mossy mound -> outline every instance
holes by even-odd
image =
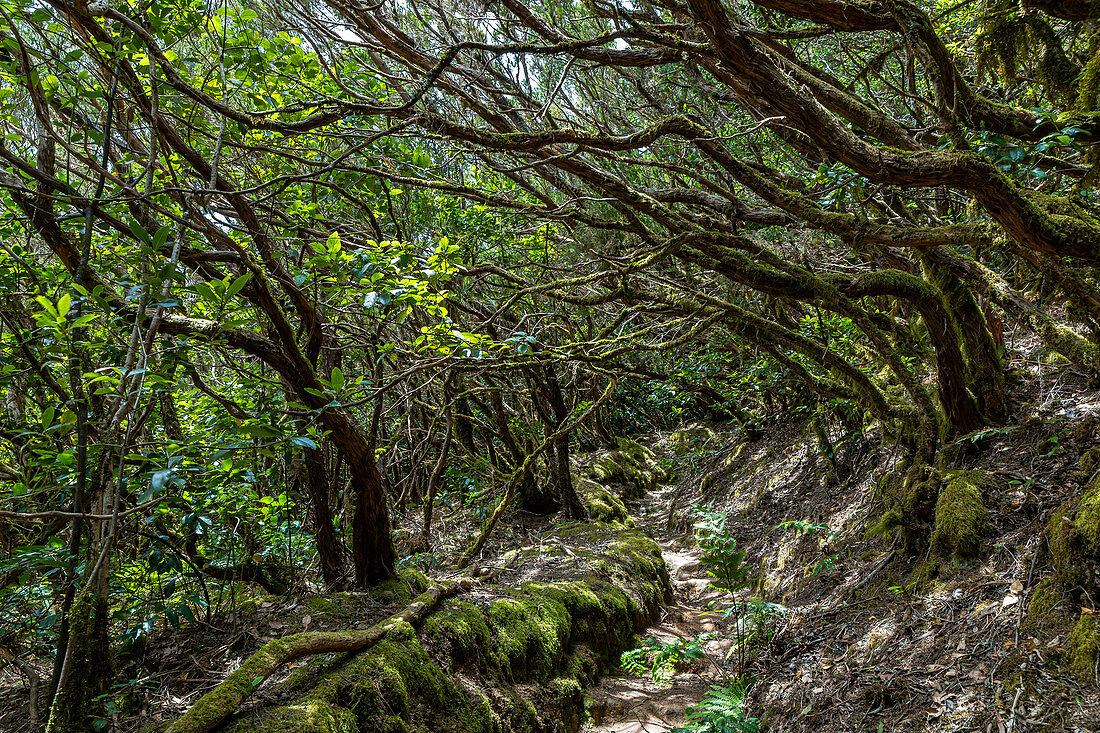
[[[610,488],[621,498],[627,500],[637,498],[654,489],[659,482],[667,480],[668,474],[657,461],[653,453],[640,444],[625,438],[617,438],[617,449],[600,451],[580,457],[578,461],[578,472],[582,478],[586,478],[602,486]]]
[[[928,520],[935,517],[935,502],[940,495],[941,476],[937,470],[925,464],[914,462],[903,470],[883,475],[876,486],[875,495],[881,498],[886,507],[885,513],[868,528],[868,534],[882,536],[888,543],[899,537],[906,551],[923,550],[927,535],[926,527]]]
[[[1062,587],[1056,576],[1045,577],[1032,591],[1029,598],[1026,617],[1021,628],[1030,634],[1046,634],[1064,631],[1072,620],[1069,616]]]
[[[1090,682],[1096,680],[1098,660],[1100,653],[1100,623],[1092,613],[1082,612],[1081,617],[1074,626],[1067,640],[1066,649],[1066,661],[1071,672],[1082,682]]]
[[[608,524],[615,528],[634,528],[634,523],[624,502],[609,488],[585,476],[574,476],[574,485],[592,520]]]
[[[1094,483],[1086,487],[1080,498],[1067,501],[1053,513],[1047,523],[1047,535],[1051,564],[1055,572],[1055,578],[1062,588],[1074,592],[1074,599],[1081,595],[1095,596],[1098,586],[1096,582],[1096,572],[1100,557],[1100,479],[1094,479]],[[1087,453],[1082,458],[1082,472],[1095,473],[1091,464],[1091,454]]]
[[[546,537],[537,545],[511,553],[502,562],[501,585],[484,586],[471,593],[449,599],[425,619],[419,631],[402,622],[378,644],[350,658],[319,659],[297,670],[264,704],[230,723],[231,731],[336,733],[487,732],[577,730],[583,713],[582,688],[615,663],[620,653],[632,644],[634,633],[653,621],[672,593],[658,545],[638,532],[613,530],[601,525],[579,525]],[[546,547],[562,551],[545,553]]]
[[[989,530],[988,514],[979,488],[968,475],[958,475],[949,482],[940,493],[935,510],[935,526],[932,540],[934,545],[951,551],[956,558],[972,557],[977,555],[982,539]]]
[[[668,439],[669,445],[677,454],[682,455],[699,449],[715,439],[715,434],[711,429],[703,425],[690,425],[671,433]]]

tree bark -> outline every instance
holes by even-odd
[[[345,570],[343,548],[334,530],[329,476],[325,462],[324,450],[306,448],[304,452],[305,476],[308,493],[313,510],[314,534],[322,576],[327,586],[333,589],[340,587],[344,580]]]

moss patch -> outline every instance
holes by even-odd
[[[936,504],[933,544],[951,551],[954,556],[962,558],[975,556],[979,549],[981,541],[989,529],[988,516],[979,488],[968,476],[960,475],[952,479],[941,492]]]
[[[574,485],[592,520],[605,523],[620,529],[634,527],[634,523],[624,502],[608,488],[585,476],[575,476]]]
[[[285,702],[263,705],[230,723],[231,731],[342,733],[485,732],[557,730],[563,721],[576,728],[583,713],[582,687],[616,662],[620,653],[632,644],[635,632],[656,619],[660,606],[672,593],[658,545],[638,532],[613,530],[601,525],[580,525],[547,537],[537,546],[509,555],[500,585],[482,587],[465,596],[448,599],[416,629],[402,622],[378,644],[350,658],[312,660],[283,683],[275,697]],[[538,576],[550,576],[552,580],[522,580],[539,561]],[[546,546],[561,546],[562,553],[542,553]]]
[[[701,425],[693,425],[674,432],[669,436],[669,445],[676,453],[682,455],[697,450],[715,438],[714,432],[708,427]]]
[[[1063,589],[1073,591],[1075,599],[1082,594],[1093,595],[1098,591],[1095,572],[1097,563],[1100,558],[1100,479],[1086,488],[1080,499],[1067,501],[1053,513],[1047,523],[1047,534],[1051,563],[1055,573],[1055,578]],[[1087,464],[1087,453],[1082,462]]]
[[[1074,520],[1074,526],[1081,538],[1084,550],[1090,556],[1100,556],[1100,485],[1094,485],[1087,491],[1079,502]]]
[[[578,474],[602,486],[612,488],[619,497],[627,500],[637,498],[654,489],[658,483],[668,479],[668,473],[658,462],[652,452],[640,444],[625,438],[617,438],[617,449],[601,451],[580,457],[578,461]]]
[[[1067,611],[1067,607],[1061,585],[1056,576],[1047,576],[1031,592],[1025,619],[1021,628],[1030,634],[1045,634],[1065,631],[1071,620]]]
[[[1066,650],[1066,659],[1070,670],[1081,682],[1090,682],[1095,679],[1098,654],[1100,654],[1100,624],[1092,613],[1082,613],[1081,617],[1074,626],[1067,641]]]

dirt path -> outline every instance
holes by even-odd
[[[605,677],[597,687],[591,689],[593,723],[583,730],[593,733],[665,733],[683,724],[686,709],[698,703],[707,689],[723,680],[712,661],[696,662],[688,669],[678,671],[666,685],[658,685],[647,676],[622,675]],[[701,633],[714,630],[719,615],[709,612],[709,602],[720,598],[725,594],[708,588],[709,577],[699,558],[700,551],[689,536],[668,532],[667,509],[677,486],[661,486],[647,495],[634,514],[638,526],[650,532],[661,546],[675,593],[674,603],[666,607],[662,621],[645,634],[663,643],[692,638]],[[720,660],[728,649],[729,641],[708,642],[708,657]]]

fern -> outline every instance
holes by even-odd
[[[687,725],[676,729],[671,733],[756,733],[759,729],[759,721],[755,718],[747,718],[743,710],[743,701],[750,685],[741,681],[725,687],[713,685],[699,704],[689,709],[687,716]]]
[[[737,543],[726,528],[726,514],[698,504],[693,507],[700,519],[694,524],[699,545],[703,552],[699,559],[708,569],[708,574],[716,579],[710,583],[711,587],[733,594],[751,584],[752,580],[750,573],[752,569],[745,561],[745,551],[737,549]]]
[[[641,646],[622,653],[620,663],[625,670],[633,674],[649,674],[656,684],[663,685],[667,683],[681,663],[700,659],[705,656],[703,645],[717,636],[714,632],[708,632],[690,639],[661,644],[650,638]]]

